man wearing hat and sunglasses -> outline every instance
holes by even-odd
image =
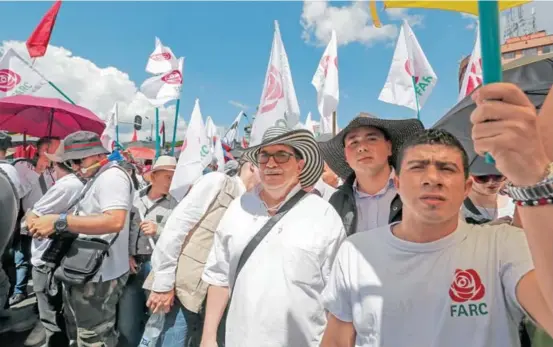
[[[202,342],[203,347],[216,346],[216,333],[219,321],[230,299],[226,329],[226,345],[231,346],[254,347],[268,343],[273,347],[282,346],[306,347],[316,345],[326,324],[326,315],[321,303],[320,295],[326,283],[336,250],[345,238],[343,224],[333,207],[317,195],[306,193],[304,189],[312,187],[322,175],[323,161],[317,144],[312,134],[307,129],[291,130],[279,127],[271,127],[265,132],[261,144],[248,148],[242,157],[258,165],[261,182],[256,188],[233,201],[228,208],[215,233],[214,245],[208,258],[202,279],[210,284],[208,295]]]
[[[92,243],[94,239],[102,239],[109,245],[106,256],[101,258],[99,267],[92,270],[92,278],[81,284],[75,284],[63,278],[64,313],[69,324],[70,340],[76,340],[77,345],[115,347],[118,340],[118,334],[115,328],[116,306],[128,277],[129,266],[128,255],[129,229],[129,212],[132,206],[133,187],[130,178],[124,169],[107,159],[108,152],[103,146],[98,135],[87,131],[77,131],[67,136],[63,142],[63,151],[49,158],[55,162],[70,162],[80,175],[88,180],[71,213],[47,214],[35,219],[29,226],[29,231],[34,238],[45,238],[55,234],[60,236],[69,233],[79,236],[72,245]],[[73,252],[67,252],[66,257],[72,254],[81,254],[81,247]],[[56,273],[64,274],[64,266],[58,266]],[[74,262],[69,266],[77,266]]]
[[[395,174],[393,166],[395,155],[404,141],[425,128],[418,119],[394,120],[389,120],[377,118],[367,113],[362,113],[351,121],[343,130],[330,140],[319,144],[325,160],[332,170],[345,180],[344,184],[338,188],[329,201],[337,210],[343,221],[348,235],[361,231],[370,230],[401,218],[401,201],[393,184]]]

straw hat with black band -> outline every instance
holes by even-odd
[[[397,153],[400,148],[406,140],[424,129],[424,125],[417,119],[392,120],[378,118],[368,113],[360,113],[357,117],[352,120],[346,127],[335,136],[324,142],[320,141],[319,144],[324,160],[335,173],[345,180],[351,176],[354,172],[348,164],[346,160],[344,151],[345,145],[344,141],[347,134],[354,129],[362,127],[370,127],[375,128],[383,132],[385,136],[392,144],[392,155],[389,162],[394,166]]]
[[[303,129],[292,130],[281,127],[270,127],[265,132],[263,136],[262,141],[259,145],[247,148],[242,155],[242,159],[253,163],[258,166],[257,156],[260,150],[264,147],[275,145],[286,145],[295,149],[301,156],[305,163],[304,167],[298,178],[302,187],[308,187],[312,186],[318,181],[322,174],[324,165],[320,150],[314,137],[310,131]]]

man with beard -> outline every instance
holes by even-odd
[[[75,343],[79,346],[95,346],[116,347],[118,340],[118,334],[115,328],[116,306],[128,277],[129,265],[128,249],[129,235],[129,212],[132,206],[133,185],[126,171],[114,163],[109,162],[107,158],[108,153],[103,146],[98,135],[87,131],[78,131],[67,136],[64,140],[62,153],[51,158],[55,162],[70,162],[78,167],[82,176],[88,180],[73,214],[47,214],[35,219],[29,227],[29,231],[34,238],[46,238],[55,233],[59,234],[70,233],[79,238],[77,244],[92,243],[92,238],[99,238],[109,245],[106,256],[102,258],[99,268],[90,281],[80,284],[63,283],[64,312],[67,320],[77,329],[70,329],[71,346]],[[79,255],[79,249],[74,252]]]

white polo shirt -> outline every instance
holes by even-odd
[[[326,309],[340,320],[353,323],[357,334],[355,346],[376,347],[418,346],[431,347],[520,347],[518,328],[524,313],[516,297],[516,287],[520,279],[534,268],[524,232],[508,225],[470,225],[461,221],[456,231],[442,239],[428,243],[416,243],[405,241],[394,236],[388,226],[354,234],[344,242],[337,255],[329,282],[323,294]]]
[[[103,282],[117,278],[129,271],[129,252],[128,248],[129,238],[129,224],[130,214],[134,192],[129,176],[121,170],[111,166],[117,165],[110,163],[103,167],[98,174],[97,178],[87,183],[92,185],[79,204],[78,211],[78,216],[86,216],[99,215],[110,210],[126,210],[127,214],[124,227],[119,233],[118,238],[111,247],[108,254],[104,259],[103,263],[98,273],[92,280],[96,282],[101,281]],[[99,237],[109,242],[115,236],[112,232],[106,234],[96,235],[80,234],[79,237],[89,238],[94,237]]]

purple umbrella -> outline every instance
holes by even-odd
[[[28,95],[18,95],[16,96],[5,97],[0,99],[0,130],[6,130],[10,132],[25,134],[38,137],[47,136],[54,136],[62,138],[71,133],[81,130],[91,131],[101,136],[106,124],[92,112],[85,108],[65,102],[59,99],[39,97]]]

